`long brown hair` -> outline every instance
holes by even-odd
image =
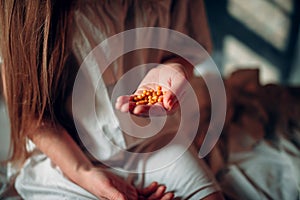
[[[69,17],[70,19],[70,0],[4,0],[0,0],[0,28],[1,34],[0,47],[1,55],[3,59],[4,67],[3,72],[5,77],[6,93],[6,98],[11,124],[11,147],[12,155],[10,160],[16,163],[23,162],[27,155],[26,147],[27,137],[30,132],[32,125],[37,126],[45,119],[50,119],[55,122],[57,118],[55,111],[55,105],[62,101],[61,97],[64,92],[66,75],[64,67],[68,56],[67,40]]]

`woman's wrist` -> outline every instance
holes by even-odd
[[[183,72],[185,77],[185,78],[189,80],[193,75],[193,68],[192,64],[191,64],[187,61],[186,60],[179,57],[174,57],[164,61],[162,64],[173,68],[174,69],[179,71],[179,70]]]
[[[92,163],[88,161],[83,161],[85,162],[77,163],[76,164],[72,170],[72,173],[69,173],[69,178],[74,182],[79,185],[83,186],[83,183],[86,178],[91,171],[92,171],[94,167]]]
[[[102,181],[98,176],[101,170],[97,169],[98,173],[96,175],[95,172],[96,170],[94,166],[90,165],[85,163],[80,166],[79,165],[76,169],[75,175],[74,173],[73,177],[69,177],[72,181],[78,185],[91,193],[97,197],[100,198],[102,197],[102,192],[101,192],[104,187],[102,185]]]

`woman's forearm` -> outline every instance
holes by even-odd
[[[90,161],[64,128],[60,127],[55,128],[55,126],[51,123],[48,125],[41,125],[35,132],[35,134],[30,137],[37,147],[52,160],[55,164],[59,166],[62,171],[68,178],[100,199],[125,200],[125,194],[131,199],[137,199],[137,191],[135,187],[127,183],[121,178],[102,168],[94,167]]]
[[[80,181],[80,171],[87,171],[93,167],[90,161],[79,147],[67,132],[64,128],[58,125],[53,127],[53,124],[47,124],[45,123],[35,130],[33,134],[29,136],[33,143],[57,165],[58,165],[65,175],[73,181],[77,183]]]

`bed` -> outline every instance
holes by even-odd
[[[274,199],[287,200],[300,199],[300,128],[300,87],[273,84],[261,85],[259,81],[259,70],[255,69],[245,69],[234,72],[230,77],[224,78],[227,98],[227,111],[225,123],[222,134],[210,154],[204,158],[207,163],[215,175],[216,179],[223,191],[227,200],[242,200]],[[14,172],[9,165],[0,164],[0,199],[15,200],[21,199],[13,188]],[[205,84],[202,79],[198,77],[196,89],[198,98],[205,99],[208,101],[200,105],[200,111],[209,107],[209,97]],[[194,142],[199,149],[202,143],[210,118],[210,114],[201,115],[201,120],[197,137]]]

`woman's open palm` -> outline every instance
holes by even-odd
[[[186,85],[187,81],[183,70],[181,65],[176,63],[172,63],[168,64],[162,64],[157,67],[150,70],[144,78],[133,95],[121,96],[117,99],[116,108],[122,112],[130,112],[136,115],[148,116],[150,112],[155,115],[162,115],[169,114],[174,112],[178,106],[178,99],[181,98],[184,93],[184,89]],[[164,93],[162,102],[157,102],[152,105],[147,104],[137,105],[133,99],[135,95],[140,95],[146,90],[157,90],[158,87],[161,87]]]

